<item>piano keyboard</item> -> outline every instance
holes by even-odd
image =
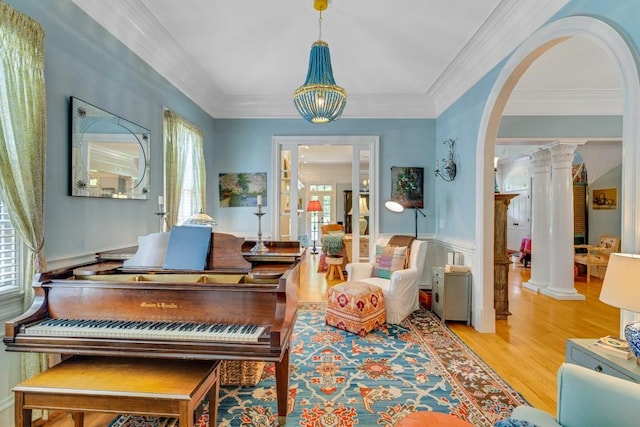
[[[33,326],[25,328],[24,333],[28,335],[62,336],[73,337],[148,339],[194,341],[223,341],[246,342],[257,342],[261,334],[265,331],[264,327],[253,325],[232,325],[219,323],[211,324],[206,324],[190,322],[154,322],[148,321],[106,320],[54,319],[47,319]]]

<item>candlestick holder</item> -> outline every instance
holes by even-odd
[[[155,213],[154,214],[159,217],[160,227],[160,232],[164,232],[166,231],[167,219],[166,221],[167,212],[160,211]]]
[[[254,247],[251,250],[251,252],[256,253],[265,253],[269,251],[269,250],[265,245],[262,240],[261,219],[265,212],[262,211],[262,206],[258,204],[258,212],[253,213],[258,217],[258,240]]]

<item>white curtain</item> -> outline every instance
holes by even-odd
[[[176,225],[182,200],[185,180],[189,178],[193,184],[193,189],[191,203],[192,215],[204,210],[205,203],[206,179],[203,144],[204,136],[201,130],[180,116],[169,110],[165,110],[164,117],[165,152],[165,170],[167,217],[167,223],[169,227]],[[191,164],[191,171],[186,167]]]

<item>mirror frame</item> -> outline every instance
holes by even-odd
[[[69,195],[74,196],[119,199],[130,199],[145,200],[149,199],[150,183],[150,130],[75,97],[70,97],[70,112],[69,116],[70,136],[70,168]]]

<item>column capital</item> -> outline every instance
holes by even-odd
[[[533,168],[533,173],[544,173],[550,171],[551,161],[551,154],[549,150],[543,148],[536,151],[530,154],[531,164]]]
[[[548,145],[548,148],[551,154],[552,168],[561,167],[571,167],[574,157],[574,153],[576,149],[579,144],[573,143],[568,143],[559,142]]]

